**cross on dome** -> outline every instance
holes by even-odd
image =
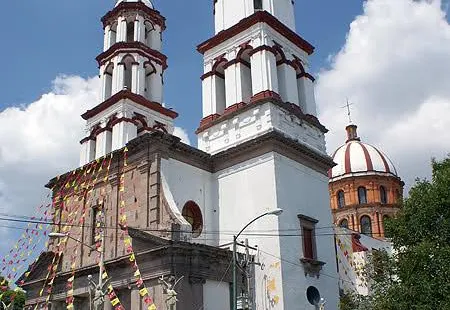
[[[119,4],[123,3],[140,2],[144,3],[146,5],[152,9],[154,9],[154,7],[153,3],[149,0],[118,0],[115,6],[116,8]]]

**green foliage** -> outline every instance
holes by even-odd
[[[22,310],[25,304],[26,296],[25,292],[19,288],[17,288],[13,290],[8,286],[8,283],[5,283],[0,293],[1,297],[0,302],[0,310],[5,310],[4,305],[8,306],[7,310]],[[2,276],[0,276],[0,283],[1,283],[6,279]]]
[[[432,180],[417,180],[409,193],[409,197],[404,200],[402,210],[395,219],[389,220],[386,224],[386,230],[392,239],[396,252],[394,256],[390,258],[382,253],[375,254],[368,274],[373,282],[372,287],[373,295],[366,300],[361,301],[354,297],[349,301],[345,301],[356,309],[362,305],[365,310],[423,310],[450,309],[450,156],[444,160],[439,162],[432,160]],[[344,310],[352,308],[341,308]]]

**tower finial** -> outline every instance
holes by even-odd
[[[349,124],[352,124],[351,113],[351,111],[350,106],[354,104],[355,103],[350,103],[347,97],[346,105],[345,105],[342,107],[340,108],[345,108],[347,109],[347,113],[349,121]]]

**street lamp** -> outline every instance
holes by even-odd
[[[99,249],[85,243],[77,239],[72,237],[67,233],[59,233],[55,232],[49,233],[49,238],[68,238],[73,240],[91,249],[100,253],[99,272],[99,279],[97,284],[93,281],[91,275],[88,276],[89,283],[95,288],[95,292],[94,299],[91,303],[94,307],[95,310],[99,309],[103,309],[105,292],[103,287],[107,282],[103,283],[103,277],[102,277],[104,270],[104,251],[103,246],[104,248],[105,235],[102,229],[101,238],[101,252]]]
[[[236,256],[237,238],[241,235],[244,230],[256,221],[261,218],[268,215],[272,215],[279,216],[283,211],[284,210],[278,208],[271,211],[265,213],[257,217],[252,220],[241,229],[237,235],[233,236],[233,280],[232,284],[233,288],[233,310],[237,310],[237,285],[236,264],[237,259]]]

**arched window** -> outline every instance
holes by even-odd
[[[225,74],[225,70],[224,66],[227,62],[227,60],[223,58],[223,59],[219,60],[216,63],[213,67],[214,78],[215,86],[216,109],[216,113],[220,113],[219,114],[223,113],[226,107],[226,93]]]
[[[238,53],[237,58],[241,65],[239,66],[240,70],[241,83],[242,101],[246,103],[249,103],[253,93],[252,88],[251,62],[250,55],[252,48],[251,46],[246,46]]]
[[[128,87],[126,88],[130,91],[132,91],[132,66],[135,61],[133,57],[130,55],[123,57],[122,63],[124,63],[124,83],[123,87]]]
[[[118,24],[116,23],[111,26],[109,37],[108,48],[115,44],[117,40],[117,30]]]
[[[348,221],[347,219],[343,219],[339,224],[340,227],[344,228],[348,228]]]
[[[359,187],[358,190],[358,198],[359,204],[367,204],[367,191],[365,187]]]
[[[338,208],[342,208],[345,207],[345,197],[344,192],[343,190],[339,190],[337,194],[337,196]]]
[[[196,203],[192,201],[188,201],[184,206],[182,212],[183,217],[191,224],[192,228],[192,234],[193,238],[196,238],[200,236],[202,232],[203,228],[203,219],[201,211],[199,207]]]
[[[106,67],[106,68],[104,72],[104,100],[106,100],[112,96],[112,91],[113,71],[114,67],[113,62]]]
[[[382,204],[386,204],[387,202],[387,195],[386,188],[384,186],[380,186],[380,200]]]
[[[367,235],[371,236],[372,235],[372,231],[371,220],[369,216],[365,215],[361,217],[360,221],[361,233]]]
[[[126,42],[133,42],[134,40],[134,33],[135,31],[134,22],[128,22],[127,25],[127,30],[126,34],[127,34]]]

